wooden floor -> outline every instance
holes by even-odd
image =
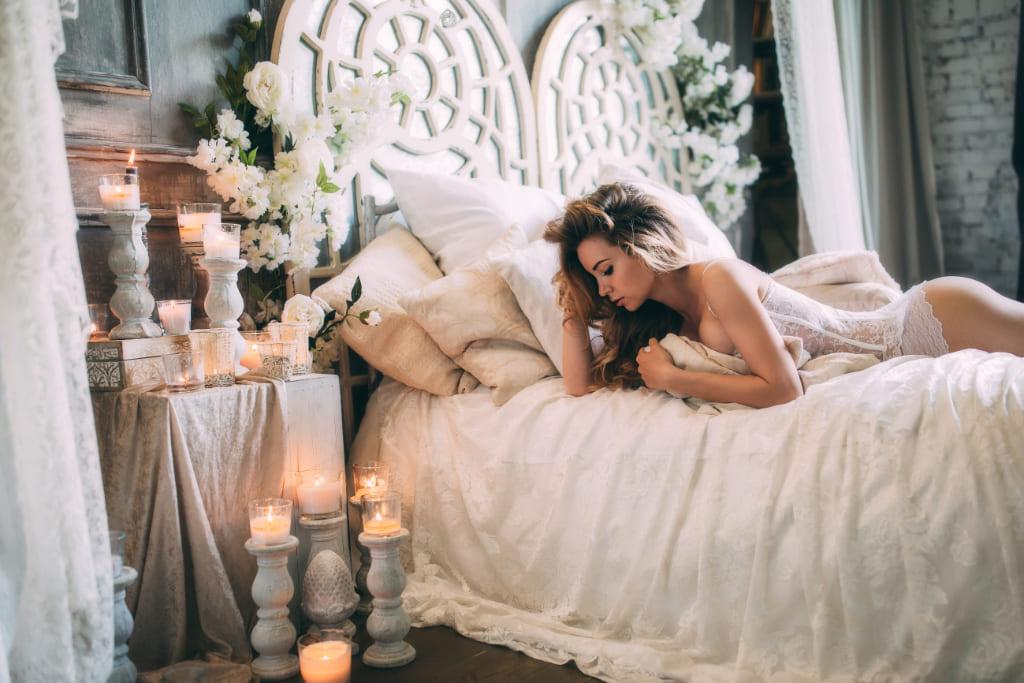
[[[417,652],[416,660],[405,666],[394,669],[376,669],[363,665],[359,653],[353,657],[351,683],[570,683],[593,682],[597,680],[581,673],[572,662],[561,666],[535,660],[523,654],[503,647],[487,645],[463,637],[451,629],[443,627],[411,629],[405,639]],[[362,651],[372,643],[364,627],[365,618],[358,615],[352,618],[357,626],[355,641]],[[301,683],[301,677],[295,677],[286,683]]]

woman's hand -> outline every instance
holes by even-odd
[[[677,369],[670,355],[658,342],[655,338],[651,338],[647,346],[643,347],[637,355],[637,363],[639,372],[645,385],[652,389],[669,391],[669,379]]]

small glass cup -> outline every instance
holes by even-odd
[[[296,354],[296,342],[292,340],[272,340],[256,342],[262,370],[269,376],[287,381],[293,376]]]
[[[241,225],[237,223],[207,223],[203,229],[204,258],[211,259],[238,260],[240,256],[240,237]]]
[[[314,467],[299,472],[296,494],[300,512],[303,517],[313,518],[331,516],[337,513],[341,506],[340,502],[339,471],[324,467]]]
[[[261,365],[258,348],[256,343],[262,341],[267,341],[271,339],[269,332],[265,330],[254,330],[250,331],[239,331],[246,345],[246,351],[239,363],[249,370],[258,369]]]
[[[265,545],[277,545],[286,542],[290,536],[292,509],[292,501],[284,498],[264,498],[252,500],[248,504],[248,511],[250,527],[250,532],[253,543]]]
[[[304,322],[275,322],[270,324],[269,328],[272,339],[287,340],[294,340],[296,344],[296,355],[293,375],[307,374],[311,371],[312,359],[309,350],[309,326]]]
[[[200,390],[205,385],[203,354],[201,349],[195,348],[187,351],[166,354],[162,358],[164,370],[164,376],[167,390],[171,392],[183,392]]]
[[[94,341],[104,339],[107,337],[108,304],[88,304],[90,319],[90,331],[89,340]]]
[[[369,535],[380,536],[388,536],[396,534],[401,531],[401,501],[399,493],[391,491],[368,493],[361,496],[363,531]]]
[[[383,492],[389,490],[389,470],[387,465],[374,461],[370,461],[364,464],[352,464],[353,475],[354,495],[359,500],[366,494]]]
[[[167,335],[186,335],[190,331],[192,302],[188,299],[177,299],[175,300],[161,300],[156,302],[160,321]]]
[[[112,574],[115,579],[123,573],[123,557],[125,548],[126,532],[125,531],[109,529],[109,537],[112,566]]]
[[[212,328],[201,330],[193,330],[188,333],[191,346],[202,350],[204,362],[205,387],[215,387],[232,386],[235,382],[235,367],[234,330],[227,328]]]
[[[349,683],[351,674],[352,639],[342,630],[326,628],[304,634],[297,639],[297,646],[301,678],[305,681],[315,681],[319,683]]]
[[[181,243],[203,243],[204,226],[208,224],[215,224],[219,226],[221,222],[221,204],[213,203],[192,203],[177,205],[177,216],[179,231],[179,238]]]
[[[108,211],[138,211],[141,205],[140,200],[139,178],[137,174],[118,173],[99,176],[99,192],[103,208]]]

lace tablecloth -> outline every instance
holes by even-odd
[[[302,467],[330,464],[343,470],[344,462],[338,378],[332,375],[312,375],[289,383],[246,375],[233,386],[180,394],[140,386],[119,392],[94,392],[92,396],[110,527],[127,531],[125,564],[138,569],[139,579],[127,590],[127,604],[135,619],[128,654],[140,672],[155,669],[198,655],[212,654],[239,662],[252,658],[248,636],[257,616],[251,592],[257,563],[243,548],[249,533],[246,503],[253,498],[272,496],[293,497],[294,478],[288,475]],[[298,621],[298,583],[291,608],[293,621]],[[297,555],[289,556],[293,579],[297,576]],[[297,524],[293,523],[293,535],[303,537]]]

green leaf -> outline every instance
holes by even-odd
[[[252,284],[250,288],[250,295],[258,301],[262,301],[267,297],[267,293],[265,293],[261,287],[257,284]]]
[[[350,295],[350,304],[354,304],[355,302],[359,300],[362,294],[362,287],[360,278],[357,276],[352,288]]]
[[[202,116],[201,112],[195,107],[186,103],[178,103],[179,108],[188,114],[196,118],[198,118]]]

